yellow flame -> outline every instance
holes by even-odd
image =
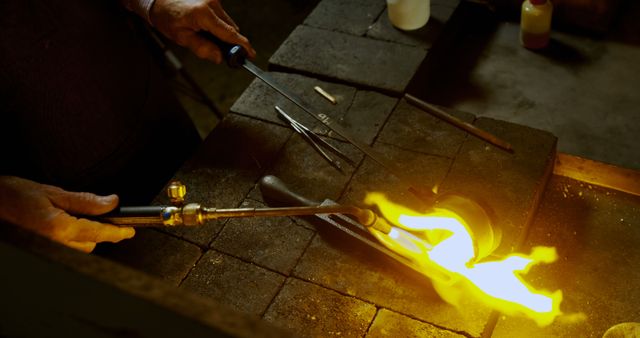
[[[526,274],[533,265],[540,263],[551,263],[558,258],[554,247],[535,247],[529,255],[519,254],[512,254],[500,260],[483,262],[475,262],[474,240],[465,221],[452,211],[436,208],[428,214],[421,214],[391,202],[384,195],[377,193],[369,193],[364,203],[377,205],[385,218],[395,225],[388,235],[374,229],[370,229],[373,235],[388,248],[409,259],[433,280],[434,288],[445,301],[457,306],[459,298],[468,295],[472,295],[489,306],[508,315],[524,315],[534,320],[540,326],[550,325],[561,312],[559,306],[563,295],[559,289],[553,293],[535,289],[522,279],[522,275]]]

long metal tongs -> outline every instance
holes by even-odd
[[[342,159],[354,168],[357,164],[348,157],[348,156],[331,144],[327,142],[318,135],[299,122],[288,115],[283,109],[278,106],[274,106],[277,112],[279,117],[286,122],[299,134],[319,153],[333,166],[342,172],[342,167],[339,161],[333,159],[323,148],[326,148]]]

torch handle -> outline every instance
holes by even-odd
[[[231,44],[221,40],[214,35],[208,32],[200,31],[199,35],[211,41],[217,45],[220,49],[223,57],[227,63],[231,68],[238,68],[242,66],[245,62],[246,58],[248,54],[246,50],[242,46],[238,45]]]
[[[275,176],[267,175],[260,180],[259,186],[263,197],[269,201],[276,205],[291,206],[317,206],[321,204],[320,202],[313,201],[290,190],[282,180]]]
[[[144,225],[155,226],[163,224],[163,219],[162,214],[169,206],[122,206],[106,214],[96,217],[96,220],[118,225]]]

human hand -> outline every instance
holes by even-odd
[[[135,230],[130,227],[121,227],[72,216],[66,212],[85,215],[99,215],[113,210],[119,204],[117,195],[99,196],[84,192],[69,192],[57,187],[51,186],[12,176],[0,176],[0,219],[30,230],[75,249],[86,252],[91,252],[99,242],[117,242],[134,236]]]
[[[250,58],[254,58],[256,53],[247,38],[239,33],[239,28],[223,8],[219,0],[155,0],[149,14],[150,21],[160,32],[180,45],[188,48],[200,58],[211,60],[217,64],[222,62],[222,54],[220,50],[213,42],[198,34],[201,30],[208,32],[228,43],[241,45],[247,52]]]

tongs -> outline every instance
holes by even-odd
[[[348,157],[348,156],[331,144],[327,142],[318,135],[288,115],[283,109],[278,106],[275,106],[275,110],[277,111],[279,118],[286,122],[299,134],[319,153],[333,166],[342,172],[343,170],[340,162],[332,158],[325,150],[326,149],[332,152],[353,167],[357,164]]]

